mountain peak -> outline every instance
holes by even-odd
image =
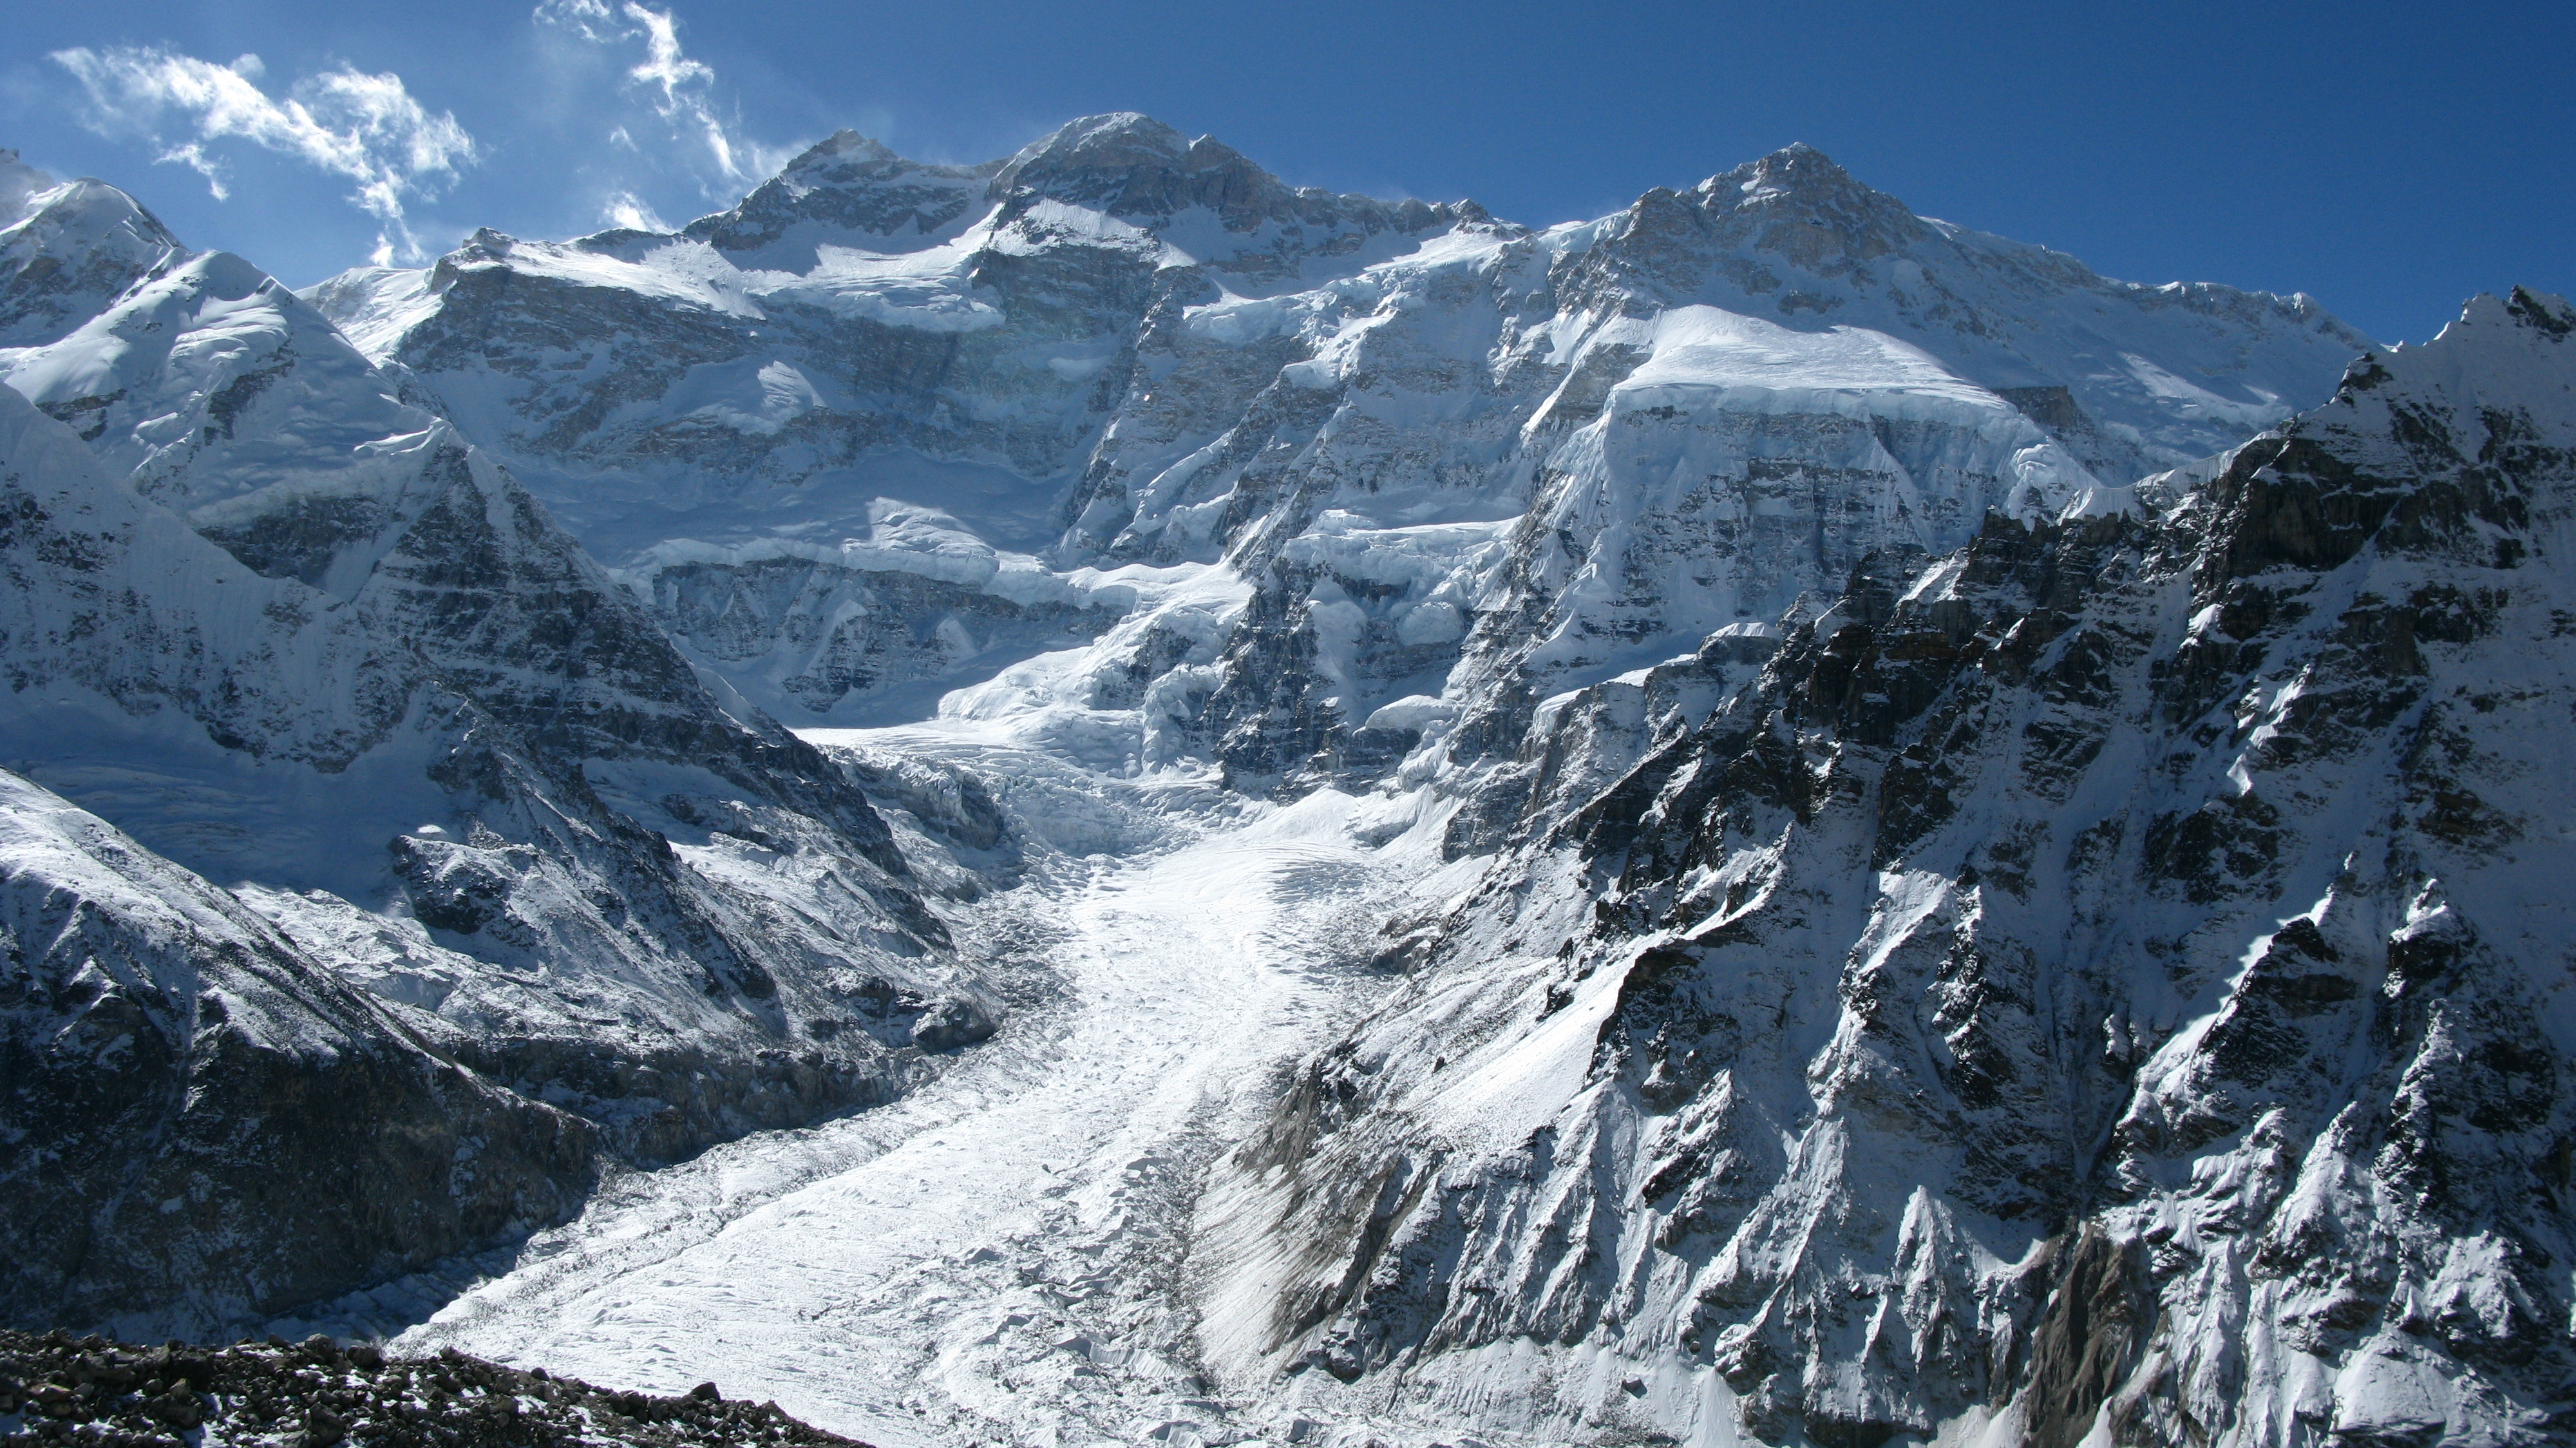
[[[166,270],[188,251],[160,221],[125,192],[104,182],[86,178],[61,184],[18,161],[14,152],[0,152],[0,216],[10,217],[0,233],[0,345],[39,345],[50,342],[137,280]]]
[[[1888,207],[1905,212],[1901,204],[1858,181],[1824,152],[1804,143],[1792,143],[1711,179],[1702,187],[1718,205],[1730,202],[1738,209],[1777,208],[1810,211],[1872,212]]]
[[[1835,185],[1854,184],[1848,172],[1820,149],[1803,142],[1792,142],[1736,169],[1739,173],[1749,171],[1764,181],[1794,189],[1802,184],[1825,183]],[[1749,192],[1756,183],[1748,180],[1744,185]]]
[[[964,167],[922,163],[908,159],[877,140],[844,127],[807,149],[730,211],[693,221],[684,231],[731,253],[761,253],[759,262],[801,270],[812,265],[812,239],[771,252],[790,232],[802,229],[888,241],[936,236],[965,218],[1000,162]]]
[[[1795,142],[1709,179],[1682,194],[1656,187],[1633,206],[1626,222],[1630,236],[1653,243],[1657,238],[1709,238],[1713,226],[1723,245],[1780,253],[1807,269],[1832,269],[1898,251],[1927,232],[1926,224],[1896,199],[1860,183],[1821,150]]]
[[[1153,226],[1193,207],[1212,211],[1229,231],[1248,232],[1266,223],[1416,232],[1457,219],[1487,219],[1472,203],[1439,208],[1416,201],[1388,203],[1358,196],[1339,196],[1319,188],[1293,188],[1231,147],[1207,135],[1187,140],[1180,131],[1138,112],[1119,112],[1076,119],[1015,155],[994,176],[990,194],[1010,212],[1041,199],[1060,201]]]
[[[2425,344],[2394,348],[2386,358],[2398,376],[2433,375],[2458,367],[2477,364],[2500,353],[2526,353],[2555,360],[2571,333],[2576,333],[2576,308],[2565,297],[2516,286],[2504,297],[2482,292],[2463,303],[2460,316]]]
[[[1017,153],[1001,168],[992,185],[998,197],[1020,193],[1094,207],[1118,215],[1164,215],[1206,199],[1208,171],[1230,172],[1217,189],[1235,199],[1284,190],[1277,180],[1230,149],[1205,137],[1193,143],[1174,128],[1139,113],[1119,112],[1076,119]]]
[[[914,176],[943,180],[980,180],[999,168],[1000,162],[964,167],[917,162],[904,156],[878,140],[844,127],[796,156],[772,179],[745,199],[746,208],[775,187],[793,197],[809,191],[863,187]]]
[[[2539,292],[2517,285],[2497,306],[2503,315],[2554,340],[2564,340],[2576,327],[2576,307],[2572,307],[2568,298],[2556,294]]]
[[[1015,154],[1013,162],[1051,156],[1072,164],[1111,164],[1131,158],[1157,157],[1177,160],[1190,152],[1190,140],[1171,126],[1138,112],[1114,112],[1077,118]]]
[[[810,147],[791,160],[780,172],[781,178],[793,178],[842,166],[891,163],[909,164],[904,158],[882,143],[848,128],[843,128]]]
[[[2576,309],[2565,297],[2516,286],[2505,297],[2483,292],[2464,303],[2460,316],[2427,343],[2364,354],[2347,369],[2335,402],[2368,414],[2398,406],[2419,414],[2430,408],[2464,409],[2462,427],[2473,413],[2478,426],[2489,426],[2487,415],[2519,409],[2544,432],[2554,428],[2547,420],[2564,412],[2562,397],[2576,382],[2576,351],[2566,344],[2576,332]],[[2300,421],[2334,427],[2344,420],[2332,409],[2320,409]],[[2559,426],[2556,446],[2576,436]]]

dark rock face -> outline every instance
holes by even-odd
[[[789,1418],[773,1404],[730,1402],[710,1383],[677,1397],[602,1390],[540,1370],[518,1371],[449,1350],[436,1358],[390,1359],[370,1343],[341,1347],[320,1336],[292,1346],[279,1339],[212,1350],[175,1344],[157,1348],[57,1332],[45,1337],[0,1330],[0,1442],[90,1442],[169,1448],[205,1436],[233,1442],[269,1438],[323,1448],[342,1443],[557,1448],[606,1441],[646,1448],[704,1448],[753,1443],[825,1448],[854,1443]]]
[[[200,1327],[315,1300],[362,1276],[392,1276],[558,1218],[586,1192],[598,1135],[589,1122],[503,1089],[442,1055],[228,894],[142,849],[100,820],[13,775],[0,775],[0,1054],[0,1116],[10,1144],[0,1163],[0,1238],[10,1267],[0,1286],[0,1315],[17,1322],[98,1322],[156,1307],[161,1321]]]
[[[1051,648],[1073,647],[1097,637],[1123,616],[1115,607],[1049,600],[1016,601],[975,587],[910,572],[851,568],[803,557],[781,556],[740,562],[668,564],[646,572],[654,616],[685,645],[737,675],[771,673],[776,694],[794,702],[785,712],[790,719],[829,715],[846,703],[862,705],[908,684],[957,675],[987,658],[1014,660]]]
[[[1517,1337],[1699,1363],[1725,1379],[1742,1427],[1763,1440],[1876,1441],[1998,1411],[2031,1442],[2559,1441],[2576,1420],[2567,1285],[2547,1268],[2576,1246],[2557,1161],[2576,1119],[2563,988],[2565,779],[2553,740],[2576,701],[2558,520],[2576,513],[2575,311],[2558,298],[2480,298],[2439,342],[2357,364],[2334,400],[2172,486],[2164,508],[2026,525],[1996,517],[1955,554],[1869,559],[1750,676],[1725,672],[1719,646],[1674,667],[1642,752],[1608,696],[1562,706],[1485,820],[1520,840],[1475,898],[1406,930],[1421,1008],[1398,1004],[1327,1057],[1236,1171],[1261,1183],[1314,1267],[1278,1300],[1272,1352],[1356,1374]],[[1536,1103],[1506,1140],[1443,1096],[1446,1084],[1511,1069]],[[1598,748],[1618,772],[1576,809],[1559,787]],[[1438,1001],[1437,1031],[1405,1022]]]

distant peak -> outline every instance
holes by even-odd
[[[1730,224],[1749,226],[1769,237],[1765,245],[1788,247],[1806,255],[1815,243],[1795,238],[1830,231],[1844,252],[1855,258],[1868,258],[1896,249],[1923,232],[1926,224],[1901,202],[1858,181],[1822,151],[1805,143],[1792,143],[1705,181],[1690,194],[1703,213],[1734,218]]]
[[[843,127],[806,149],[729,211],[694,220],[680,231],[733,253],[761,253],[764,265],[803,271],[813,266],[813,237],[773,254],[764,250],[783,241],[792,229],[809,224],[831,232],[876,238],[883,243],[934,236],[957,223],[983,194],[984,184],[1003,163],[963,166],[923,163],[908,159],[877,139]]]
[[[798,189],[824,189],[867,184],[914,173],[953,178],[987,174],[998,163],[966,168],[925,164],[908,159],[880,141],[844,127],[807,149],[788,163],[774,180]]]
[[[94,244],[111,235],[123,235],[131,245],[150,251],[184,249],[176,237],[131,195],[106,182],[84,177],[64,184],[16,161],[15,153],[3,153],[14,166],[14,171],[0,171],[0,216],[8,216],[7,226],[46,218],[48,225],[90,240],[82,244]]]
[[[1731,187],[1747,205],[1777,198],[1819,198],[1874,194],[1822,151],[1804,143],[1792,143],[1714,179]]]
[[[848,128],[842,128],[816,144],[790,162],[786,169],[791,172],[806,164],[837,160],[883,161],[904,159],[881,142]]]
[[[1096,207],[1113,215],[1165,215],[1194,202],[1265,210],[1287,191],[1277,179],[1230,148],[1206,136],[1191,140],[1172,127],[1136,112],[1119,112],[1075,119],[1014,155],[994,178],[996,196],[1022,193]]]
[[[1123,111],[1077,118],[1020,153],[1024,156],[1039,153],[1125,152],[1179,158],[1190,150],[1190,140],[1173,127],[1140,113]]]
[[[1182,132],[1137,112],[1117,112],[1075,119],[1018,152],[1006,164],[1001,175],[1007,180],[1123,174],[1145,169],[1168,170],[1186,161],[1193,148]]]

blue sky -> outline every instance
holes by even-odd
[[[194,245],[236,250],[299,286],[376,254],[434,255],[477,226],[556,238],[643,216],[677,222],[724,206],[801,145],[848,124],[923,160],[987,160],[1078,114],[1130,108],[1226,141],[1293,182],[1388,195],[1472,196],[1505,217],[1540,224],[1607,213],[1654,184],[1682,186],[1790,141],[1808,141],[1922,213],[2065,249],[2110,275],[2152,282],[2188,277],[2312,295],[2387,341],[2429,337],[2469,293],[2520,284],[2576,289],[2576,6],[2529,4],[1689,4],[1381,3],[1085,5],[544,0],[390,5],[364,0],[93,0],[10,4],[0,76],[0,140],[48,171],[102,176],[137,194]]]

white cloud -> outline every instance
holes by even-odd
[[[448,113],[432,114],[414,98],[396,73],[368,74],[346,66],[297,81],[283,97],[272,97],[257,84],[265,69],[255,55],[243,55],[227,67],[154,47],[113,47],[101,53],[77,47],[50,56],[83,84],[91,104],[83,122],[101,134],[142,133],[163,149],[158,160],[188,166],[204,176],[217,200],[227,196],[221,163],[208,153],[208,144],[237,138],[355,182],[351,201],[384,224],[375,250],[381,264],[397,253],[418,260],[422,251],[405,224],[405,196],[428,196],[476,157],[476,142]],[[176,141],[164,140],[164,125],[184,126],[189,134]]]
[[[613,11],[603,0],[541,0],[534,13],[537,20],[562,26],[595,43],[603,43],[616,38],[616,26]]]
[[[700,154],[701,183],[711,196],[728,197],[774,172],[788,156],[747,140],[720,113],[712,97],[717,75],[710,66],[685,54],[675,9],[656,10],[634,0],[622,0],[613,7],[608,0],[540,0],[533,13],[537,22],[557,26],[596,46],[640,51],[640,57],[625,67],[626,84],[645,93],[653,110],[668,124],[672,136]],[[633,149],[633,135],[622,125],[610,133],[612,141]]]
[[[682,54],[677,38],[673,11],[653,11],[631,0],[627,0],[620,13],[643,29],[647,45],[647,59],[629,72],[633,79],[657,84],[662,92],[661,108],[666,116],[688,103],[681,95],[682,88],[713,82],[713,69]]]
[[[196,171],[207,180],[212,196],[219,201],[228,199],[229,191],[225,184],[220,164],[206,154],[201,143],[192,142],[168,148],[155,158],[156,162],[184,165]]]
[[[601,208],[600,220],[610,227],[665,234],[673,230],[644,200],[631,191],[619,190],[612,194]]]

